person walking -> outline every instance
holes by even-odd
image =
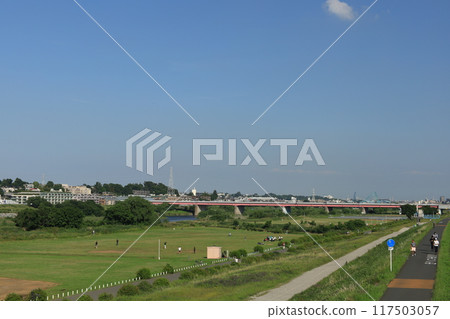
[[[97,250],[98,245],[98,241],[96,241],[95,243],[95,247]]]
[[[439,240],[436,238],[435,237],[434,244],[435,254],[439,253],[438,252],[439,244]]]
[[[414,240],[415,239],[413,239],[410,245],[411,256],[416,256],[416,244]]]
[[[431,250],[435,249],[434,248],[434,238],[432,235],[430,239],[429,242],[430,240]]]
[[[182,251],[181,245],[179,248],[178,246],[178,253],[180,254]]]
[[[165,241],[164,244],[164,249],[166,249],[167,245],[166,247],[167,243]]]
[[[193,252],[195,255],[196,253],[196,247],[194,245]]]
[[[118,238],[117,240],[116,238],[116,246],[118,246],[119,242]]]

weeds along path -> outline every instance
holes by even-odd
[[[300,276],[281,286],[267,291],[250,298],[250,300],[263,301],[287,301],[295,295],[302,292],[331,274],[340,268],[335,261],[330,261],[330,262],[306,272]],[[398,236],[412,227],[407,227],[377,239],[372,242],[361,247],[335,260],[341,265],[345,265],[345,263],[350,262],[359,257],[367,253],[371,249],[390,238]]]

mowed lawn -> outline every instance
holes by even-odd
[[[104,272],[120,255],[127,247],[141,235],[142,231],[131,231],[112,234],[98,234],[73,238],[43,239],[12,241],[0,241],[0,277],[53,282],[59,285],[48,290],[53,293],[86,288]],[[153,227],[118,261],[111,268],[95,285],[133,278],[138,270],[144,266],[155,272],[160,272],[167,263],[175,267],[189,266],[200,260],[206,261],[206,247],[215,245],[230,251],[243,248],[250,252],[258,242],[262,242],[264,237],[272,234],[268,233],[219,228],[195,227],[181,227],[177,226],[173,228]],[[161,260],[157,260],[158,252],[158,240],[161,240]],[[265,248],[276,247],[278,242],[266,243]],[[304,235],[298,234],[284,236],[285,240]],[[167,249],[163,248],[163,242],[167,242]],[[178,247],[182,247],[182,253],[178,254]],[[197,253],[192,252],[195,246]],[[97,240],[98,248],[94,248]],[[115,246],[118,238],[119,245]]]

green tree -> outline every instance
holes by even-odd
[[[211,200],[213,201],[217,199],[218,197],[217,191],[215,190],[214,190],[211,196]]]
[[[5,178],[7,179],[3,179],[1,183],[1,186],[4,187],[13,187],[13,180],[9,178]]]
[[[55,185],[53,181],[48,181],[46,185],[45,184],[45,188],[49,190],[54,188],[54,184]]]
[[[157,289],[161,289],[169,286],[170,284],[170,282],[165,278],[157,278],[153,283],[153,287]]]
[[[125,284],[118,290],[117,295],[122,296],[133,296],[138,294],[139,292],[139,290],[137,286],[130,284]]]
[[[35,289],[30,292],[27,299],[31,301],[45,301],[47,297],[47,293],[43,290],[39,288],[40,289]]]
[[[27,183],[19,178],[16,178],[12,184],[12,187],[19,189],[23,189],[25,184]]]
[[[84,215],[81,209],[68,205],[60,204],[55,207],[49,209],[48,220],[48,226],[52,227],[71,228],[80,228],[82,224]]]
[[[93,193],[97,193],[101,194],[101,193],[105,192],[105,190],[103,186],[100,182],[96,182],[94,186],[91,188]]]
[[[407,219],[412,219],[412,218],[416,212],[416,206],[408,204],[406,204],[401,206],[401,210],[402,214],[407,216],[409,218]]]
[[[150,269],[146,268],[143,268],[137,271],[139,272],[136,273],[136,277],[142,279],[147,279],[151,278],[151,273]]]
[[[158,217],[155,207],[151,203],[144,199],[139,197],[130,197],[124,201],[122,201],[117,203],[113,206],[108,209],[105,214],[105,222],[112,224],[122,224],[127,225],[144,223],[146,224],[150,224],[156,221]]]
[[[48,219],[48,214],[47,210],[43,209],[36,209],[26,208],[18,213],[14,220],[17,227],[25,228],[28,231],[37,229],[43,227],[47,223]]]
[[[163,271],[164,272],[168,272],[166,273],[172,274],[174,273],[174,269],[170,264],[166,264],[166,266],[164,266]]]
[[[53,205],[45,199],[39,196],[35,196],[35,197],[28,198],[28,199],[26,202],[27,206],[28,206],[35,208],[46,207],[50,207]]]
[[[438,211],[439,210],[435,207],[427,206],[422,206],[422,209],[424,213],[424,215],[436,215]]]
[[[264,248],[262,246],[258,245],[254,247],[254,252],[260,253],[264,253]]]
[[[22,296],[19,295],[15,293],[11,293],[6,296],[5,301],[21,301],[23,300]]]

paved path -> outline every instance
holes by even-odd
[[[313,269],[304,273],[300,276],[281,286],[268,291],[262,295],[258,295],[251,298],[251,300],[264,301],[286,301],[291,299],[294,295],[302,292],[320,281],[340,268],[334,260],[328,263]],[[363,255],[376,246],[390,238],[395,237],[409,229],[410,228],[403,228],[398,231],[382,237],[370,243],[355,250],[348,254],[335,260],[341,265],[345,265],[346,262],[349,262]]]
[[[429,239],[435,231],[438,235],[438,239],[441,240],[443,232],[448,223],[449,219],[444,219],[436,224],[436,225],[422,240],[417,246],[416,256],[410,256],[401,269],[396,278],[391,281],[381,300],[386,301],[432,301],[433,290],[437,267],[437,256],[431,248]]]

